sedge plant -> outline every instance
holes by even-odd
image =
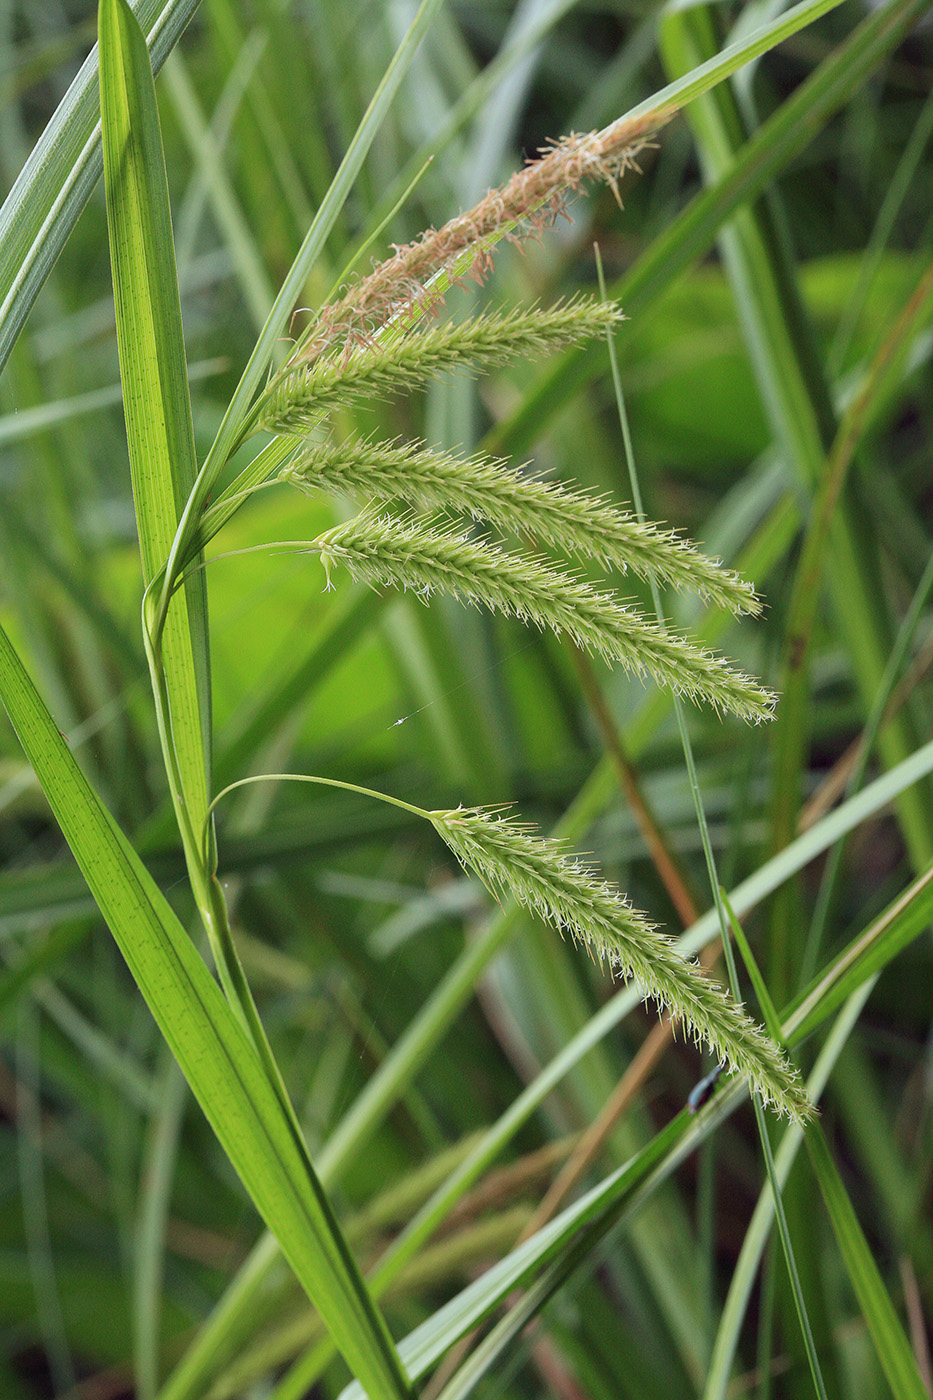
[[[347,433],[344,411],[361,402],[410,394],[442,374],[470,374],[599,342],[609,332],[625,333],[624,308],[594,297],[451,317],[460,286],[485,283],[500,242],[543,236],[573,198],[600,181],[614,191],[685,100],[726,72],[728,64],[601,130],[560,140],[472,208],[396,250],[367,274],[350,269],[283,351],[281,337],[379,121],[437,5],[425,0],[285,283],[203,463],[196,456],[165,173],[150,59],[142,32],[126,0],[101,0],[100,46],[103,159],[125,414],[143,577],[142,636],[168,786],[200,929],[194,941],[180,924],[132,847],[78,769],[4,635],[4,700],[59,822],[162,1030],[222,1144],[336,1345],[370,1397],[411,1394],[413,1357],[396,1347],[342,1231],[267,1037],[235,943],[224,882],[224,798],[256,776],[213,787],[207,549],[251,495],[273,484],[315,499],[332,494],[355,505],[339,522],[306,539],[269,541],[260,547],[306,554],[309,586],[337,590],[344,575],[375,589],[408,591],[425,604],[442,595],[564,638],[589,657],[718,712],[724,724],[767,724],[774,714],[775,696],[723,656],[643,613],[608,585],[589,582],[589,565],[697,596],[731,617],[756,616],[761,606],[752,586],[678,534],[507,456],[460,453],[412,440]],[[590,864],[560,840],[540,837],[509,808],[426,807],[331,776],[275,773],[265,776],[344,788],[424,821],[466,871],[508,909],[510,900],[633,982],[634,995],[663,1007],[729,1071],[733,1096],[742,1082],[800,1129],[812,1116],[811,1100],[781,1047]],[[502,1272],[501,1295],[551,1262],[543,1237]],[[616,1202],[609,1189],[561,1223],[563,1232],[603,1221]],[[611,1190],[634,1190],[652,1164],[646,1161]],[[208,941],[219,987],[195,948],[201,930]],[[541,1297],[566,1276],[566,1261],[541,1278]],[[819,8],[803,6],[801,25]]]
[[[563,140],[466,214],[414,241],[324,305],[252,402],[234,439],[239,448],[255,426],[274,434],[250,480],[236,480],[214,507],[207,506],[204,484],[225,465],[210,459],[195,479],[188,404],[163,402],[159,418],[138,386],[151,384],[157,403],[168,367],[182,355],[167,203],[149,69],[142,37],[122,0],[108,0],[101,8],[104,161],[124,398],[144,567],[143,632],[166,770],[193,893],[228,1003],[257,1056],[303,1158],[313,1194],[326,1215],[326,1204],[231,935],[211,815],[221,796],[208,802],[209,702],[204,548],[243,500],[276,475],[305,491],[338,490],[361,500],[358,512],[313,540],[287,543],[320,557],[329,589],[338,566],[377,587],[411,590],[424,600],[440,592],[567,636],[581,649],[745,722],[762,722],[773,714],[774,696],[720,657],[657,624],[551,556],[514,549],[475,528],[477,521],[526,540],[549,539],[561,549],[710,597],[737,614],[759,606],[749,585],[678,539],[596,499],[500,461],[436,453],[425,443],[343,442],[327,428],[341,408],[357,399],[409,392],[443,372],[477,372],[520,356],[540,356],[605,332],[620,321],[620,310],[592,298],[449,321],[438,316],[448,292],[468,275],[481,281],[498,242],[542,227],[585,180],[618,180],[670,111]],[[788,1061],[746,1013],[678,954],[655,928],[583,862],[500,813],[460,809],[422,812],[465,868],[499,897],[510,896],[628,976],[771,1103],[801,1122],[811,1109]],[[398,1386],[405,1373],[351,1259],[341,1250],[337,1277],[357,1301],[383,1383]],[[158,267],[159,285],[141,295],[139,271]],[[162,455],[165,471],[152,474],[153,447]],[[330,1220],[335,1249],[341,1236]]]
[[[550,538],[568,551],[708,596],[737,613],[755,613],[759,605],[748,583],[700,554],[686,541],[595,498],[498,461],[436,452],[424,443],[329,441],[322,436],[330,417],[355,399],[408,392],[443,372],[476,372],[522,355],[542,355],[604,332],[621,321],[621,311],[594,298],[439,323],[433,319],[450,288],[467,275],[481,278],[497,241],[540,226],[585,179],[618,180],[666,112],[648,126],[642,118],[581,138],[567,138],[468,213],[406,247],[322,309],[252,405],[248,420],[276,435],[266,461],[278,457],[277,478],[308,492],[341,491],[362,499],[359,512],[312,540],[269,542],[320,556],[329,590],[337,566],[375,586],[413,591],[426,601],[439,592],[567,636],[585,651],[750,723],[771,719],[775,697],[727,661],[666,629],[542,553],[521,553],[471,528],[479,521],[528,539]],[[575,859],[499,814],[459,810],[423,813],[466,868],[497,893],[511,894],[638,982],[771,1101],[798,1118],[809,1111],[792,1072],[743,1015],[692,970],[624,899]],[[144,634],[166,763],[192,881],[225,990],[263,1047],[265,1043],[230,940],[222,893],[211,865],[213,841],[207,811],[196,831],[177,750],[166,636],[179,599],[203,585],[202,548],[221,528],[223,501],[197,515],[198,487],[193,484],[167,559],[150,573],[143,609]],[[105,173],[115,194],[109,206],[112,246],[119,247],[118,156],[105,126]],[[237,504],[269,479],[227,491]],[[123,340],[123,363],[134,353]]]

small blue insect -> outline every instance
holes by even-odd
[[[719,1078],[726,1068],[726,1064],[723,1062],[718,1065],[707,1075],[697,1083],[690,1093],[687,1100],[687,1107],[690,1113],[695,1114],[709,1101],[714,1092]]]

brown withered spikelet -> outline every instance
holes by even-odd
[[[413,243],[396,247],[393,255],[348,289],[340,299],[327,305],[296,350],[292,363],[311,362],[340,339],[348,346],[367,344],[374,331],[394,319],[414,319],[437,313],[450,283],[461,284],[466,276],[482,284],[492,267],[492,247],[504,236],[516,241],[553,223],[566,209],[567,196],[588,182],[601,180],[609,184],[618,199],[618,184],[625,171],[637,168],[637,158],[677,110],[672,107],[633,118],[622,118],[600,131],[568,135],[542,149],[539,158],[530,162],[503,186],[490,191],[475,207],[454,217],[439,230],[428,229]],[[447,271],[450,279],[442,285],[431,285],[438,273]]]

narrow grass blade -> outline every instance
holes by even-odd
[[[776,1043],[781,1044],[781,1024],[765,982],[746,936],[724,889],[720,885],[719,894],[728,916],[731,929],[755,991],[766,1027]]]
[[[914,1357],[847,1193],[833,1161],[820,1125],[813,1123],[806,1129],[805,1140],[813,1169],[819,1183],[846,1269],[892,1392],[900,1400],[929,1400],[929,1393],[921,1377]]]
[[[147,585],[165,564],[183,507],[196,478],[196,461],[167,186],[152,71],[142,33],[125,0],[103,0],[100,6],[101,92],[105,177],[118,337],[129,450],[144,580]],[[188,815],[198,831],[206,810],[210,749],[210,706],[206,587],[202,572],[178,595],[168,613],[162,648],[171,713],[171,737]]]
[[[158,1388],[160,1329],[166,1266],[166,1242],[165,1235],[187,1094],[185,1080],[176,1062],[163,1052],[159,1075],[159,1102],[150,1122],[139,1204],[137,1208],[137,1245],[134,1261],[134,1371],[138,1400],[152,1400]]]
[[[808,1035],[855,991],[880,971],[928,927],[933,916],[933,864],[894,900],[889,907],[847,946],[792,1003],[783,1016],[790,1043],[797,1043]]]
[[[685,1110],[652,1139],[636,1156],[495,1265],[401,1341],[399,1350],[413,1379],[420,1379],[460,1337],[469,1332],[516,1288],[534,1278],[544,1266],[565,1256],[562,1276],[591,1254],[594,1244],[619,1218],[639,1186],[674,1152],[691,1122]],[[339,1400],[366,1400],[357,1383],[344,1388]]]
[[[98,53],[95,45],[31,153],[0,211],[0,371],[4,366],[30,310],[103,170],[98,116]],[[149,43],[154,71],[158,72],[197,7],[198,0],[137,0],[134,10]]]
[[[871,285],[877,273],[886,247],[905,197],[914,179],[925,147],[933,132],[933,91],[924,105],[891,179],[868,244],[861,260],[858,279],[846,305],[829,352],[828,369],[832,377],[842,370],[853,336],[864,313]]]
[[[248,1192],[348,1362],[374,1400],[396,1400],[409,1394],[408,1385],[386,1327],[371,1301],[293,1126],[253,1047],[182,926],[131,846],[88,784],[4,631],[0,628],[0,696],[40,784],[96,900],[161,1031]]]
[[[54,1387],[60,1393],[75,1386],[76,1374],[65,1325],[49,1225],[48,1187],[42,1137],[40,1098],[41,1087],[38,1013],[28,1000],[19,1007],[16,1049],[16,1116],[18,1127],[16,1138],[22,1198],[23,1223],[30,1278],[35,1299],[39,1335]]]

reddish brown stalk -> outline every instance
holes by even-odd
[[[345,292],[342,298],[324,307],[308,338],[300,346],[292,363],[312,361],[339,338],[350,344],[365,344],[374,331],[401,313],[435,315],[447,288],[430,288],[429,281],[445,269],[459,285],[466,275],[482,283],[492,267],[491,241],[504,236],[514,241],[548,227],[565,211],[566,195],[590,180],[604,180],[618,197],[618,182],[628,169],[637,169],[637,157],[677,109],[668,107],[634,118],[622,118],[601,131],[564,137],[550,146],[499,189],[491,190],[474,208],[453,218],[439,230],[427,229],[416,242],[396,247],[393,255]],[[457,270],[454,265],[472,250],[472,257]]]

